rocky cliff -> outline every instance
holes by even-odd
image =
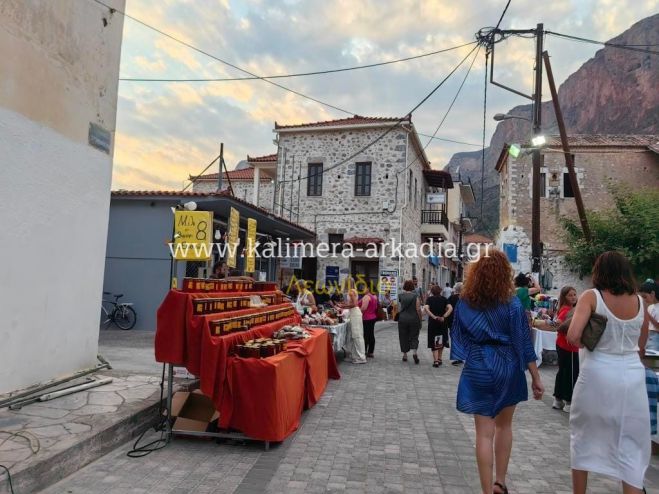
[[[559,86],[558,94],[568,133],[591,134],[659,134],[659,56],[612,47],[604,47]],[[477,231],[491,236],[498,230],[499,193],[499,178],[494,166],[504,144],[528,140],[532,130],[529,122],[516,119],[499,123],[485,152],[485,171],[483,185],[482,221],[475,221]],[[471,179],[478,204],[469,211],[469,216],[481,218],[481,151],[455,153],[445,168],[455,175],[459,173],[463,180]],[[659,43],[659,14],[642,20],[620,35],[610,40],[611,44],[648,46],[654,51]],[[557,133],[556,121],[551,101],[542,103],[543,133]],[[509,113],[531,118],[531,105],[514,107]]]

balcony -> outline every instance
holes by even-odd
[[[444,240],[448,240],[449,234],[448,230],[449,228],[449,221],[446,212],[442,210],[421,210],[421,233],[423,236],[437,238],[441,237]]]

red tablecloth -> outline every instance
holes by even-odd
[[[311,329],[312,338],[295,342],[290,342],[286,351],[278,355],[264,359],[246,359],[232,356],[228,361],[224,397],[220,411],[219,426],[225,429],[238,429],[250,438],[268,441],[282,441],[298,427],[301,414],[304,406],[311,407],[316,403],[324,391],[329,377],[336,379],[340,378],[329,335],[326,331]]]

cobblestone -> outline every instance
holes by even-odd
[[[316,493],[400,493],[471,494],[480,492],[474,449],[473,418],[455,411],[455,392],[461,369],[448,365],[432,369],[432,358],[428,350],[421,351],[421,364],[400,361],[396,329],[394,323],[378,323],[376,330],[376,358],[366,365],[354,366],[346,362],[340,363],[341,381],[331,381],[319,404],[304,413],[301,428],[289,440],[265,453],[259,444],[217,444],[211,441],[176,439],[166,448],[141,459],[129,459],[124,455],[131,446],[125,445],[50,488],[43,494],[150,493]],[[530,401],[519,405],[514,422],[514,443],[508,478],[509,492],[519,494],[570,493],[568,415],[551,408],[551,394],[556,368],[542,366],[541,371],[547,392],[543,401]],[[621,492],[615,481],[599,476],[592,476],[588,493],[606,493]],[[648,493],[659,493],[659,462],[653,458],[647,477]]]

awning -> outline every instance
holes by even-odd
[[[425,179],[429,186],[434,187],[448,189],[453,188],[453,183],[452,178],[450,173],[442,170],[424,170],[423,173]]]

